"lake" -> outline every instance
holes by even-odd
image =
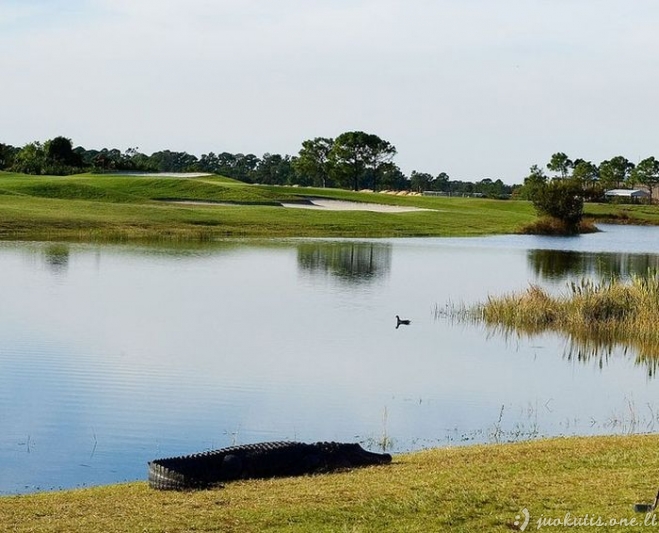
[[[438,239],[228,241],[188,248],[51,243],[0,242],[0,465],[0,494],[14,494],[146,479],[148,460],[240,444],[271,440],[356,441],[371,449],[397,453],[429,447],[518,440],[548,436],[651,432],[659,427],[659,386],[651,367],[622,346],[587,358],[573,352],[567,340],[553,334],[530,338],[503,338],[479,326],[456,322],[441,315],[447,305],[473,304],[495,294],[523,290],[532,282],[560,292],[571,279],[640,273],[659,266],[659,228],[602,225],[602,233],[571,238],[520,236]],[[396,314],[413,322],[396,329]]]

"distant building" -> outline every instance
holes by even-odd
[[[636,200],[649,199],[650,195],[648,191],[639,189],[613,189],[605,192],[604,194],[607,199],[622,198]]]

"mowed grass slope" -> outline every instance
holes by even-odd
[[[282,194],[275,194],[266,189],[248,186],[238,181],[217,176],[198,178],[157,177],[148,176],[82,175],[61,177],[40,176],[0,173],[0,194],[28,196],[40,198],[100,201],[114,203],[140,203],[152,200],[189,200],[223,202],[233,202],[243,204],[276,205],[284,199],[294,200],[295,197]]]
[[[88,240],[167,239],[204,240],[225,237],[286,237],[290,236],[367,237],[456,236],[516,233],[537,218],[531,202],[453,197],[418,197],[356,192],[333,189],[263,186],[251,185],[219,176],[207,176],[195,178],[109,175],[31,176],[0,172],[0,239],[63,239]],[[312,197],[423,208],[429,211],[398,213],[382,213],[361,211],[303,210],[281,207],[282,203],[302,202]],[[627,223],[659,224],[659,210],[654,206],[630,205],[587,204],[585,213],[597,220]]]
[[[42,239],[46,238],[97,239],[166,238],[201,239],[231,236],[332,236],[355,237],[480,235],[491,233],[510,233],[534,218],[533,210],[529,203],[463,198],[442,198],[404,197],[326,189],[255,186],[220,177],[183,178],[89,175],[63,177],[31,176],[0,173],[0,238]],[[313,196],[356,201],[422,207],[432,211],[400,213],[381,213],[357,211],[301,210],[281,207],[281,202],[299,202]],[[181,204],[176,201],[211,202],[217,205]]]
[[[88,532],[258,532],[265,531],[308,532],[421,532],[438,531],[467,532],[482,531],[507,532],[516,529],[514,523],[523,508],[528,509],[532,519],[526,531],[537,531],[537,519],[563,520],[568,512],[574,518],[589,516],[605,521],[644,520],[646,515],[633,512],[634,503],[652,501],[658,488],[659,436],[609,437],[557,439],[500,445],[489,445],[439,449],[395,457],[392,465],[315,476],[236,482],[219,489],[194,492],[162,492],[151,490],[144,482],[72,491],[0,498],[0,531],[25,532],[83,531]],[[546,528],[558,531],[593,531],[593,526]],[[606,531],[638,531],[638,527],[607,527]]]

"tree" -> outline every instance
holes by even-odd
[[[659,162],[653,155],[639,162],[637,166],[632,171],[630,174],[633,180],[647,187],[650,194],[652,197],[654,187],[659,184]]]
[[[149,172],[157,169],[156,163],[151,160],[152,159],[140,152],[138,147],[128,147],[117,162],[117,170]]]
[[[572,234],[577,233],[583,216],[583,192],[579,184],[571,180],[555,179],[539,187],[535,190],[532,200],[534,206],[539,214],[551,217],[560,220],[565,226],[566,232]]]
[[[452,194],[464,194],[470,195],[475,192],[475,183],[471,182],[459,180],[453,180],[449,182],[449,192]]]
[[[550,162],[547,164],[547,168],[552,171],[560,173],[561,178],[564,179],[567,177],[569,169],[571,168],[573,164],[566,154],[561,152],[559,152],[552,155]]]
[[[350,186],[354,191],[359,189],[367,171],[372,170],[370,176],[373,190],[377,190],[378,174],[382,165],[391,161],[396,153],[396,149],[393,145],[377,136],[360,131],[342,133],[334,142],[330,154],[332,173],[338,183]]]
[[[447,192],[450,190],[450,179],[449,175],[445,172],[440,172],[435,179],[433,183],[433,190]]]
[[[291,166],[290,156],[287,155],[283,157],[278,154],[272,154],[266,153],[261,158],[253,174],[256,182],[264,184],[283,185],[290,183],[293,172]]]
[[[157,169],[158,172],[184,172],[194,168],[194,165],[197,164],[198,160],[196,156],[183,152],[176,152],[168,150],[163,150],[152,154],[149,159],[150,161],[150,165]]]
[[[245,182],[250,183],[254,183],[254,172],[260,161],[256,155],[252,154],[244,154],[240,153],[235,155],[235,166],[230,177]]]
[[[212,173],[219,173],[219,165],[218,158],[214,152],[210,152],[207,154],[202,154],[198,161],[195,163],[194,168],[195,171]]]
[[[475,189],[486,197],[491,198],[500,198],[504,196],[505,192],[504,193],[505,186],[500,178],[494,181],[490,178],[485,178],[477,183]]]
[[[18,149],[10,145],[0,143],[0,170],[8,168],[12,166],[15,155],[18,151]]]
[[[524,183],[520,193],[521,198],[529,200],[533,200],[539,190],[546,186],[547,182],[547,177],[539,166],[534,164],[530,167],[528,176],[524,179]]]
[[[580,159],[574,161],[574,167],[572,175],[572,179],[581,184],[584,188],[588,187],[593,188],[599,179],[599,168],[591,162]]]
[[[46,165],[46,155],[43,145],[39,142],[35,141],[24,146],[16,155],[12,167],[11,167],[13,171],[28,174],[33,174],[37,175],[42,174]]]
[[[331,168],[330,155],[334,142],[332,138],[317,137],[312,140],[307,140],[302,143],[302,148],[299,152],[298,156],[293,162],[293,167],[296,173],[302,177],[308,178],[314,186],[327,187],[330,183],[330,172]]]
[[[48,141],[44,144],[44,148],[47,161],[55,166],[60,165],[76,168],[80,168],[82,165],[82,159],[79,154],[73,151],[73,146],[71,140],[62,136],[58,136]]]
[[[410,176],[411,188],[413,191],[422,192],[431,189],[431,185],[434,179],[431,174],[422,172],[412,171]]]
[[[39,175],[41,174],[64,175],[80,171],[83,166],[83,161],[80,153],[73,150],[70,139],[62,137],[57,137],[43,143],[37,142],[29,143],[15,153],[11,153],[12,158],[11,169],[17,172]]]
[[[93,170],[102,172],[109,171],[114,171],[121,167],[122,153],[117,149],[110,149],[104,148],[94,157],[93,164]]]
[[[405,175],[395,163],[391,162],[388,162],[381,165],[378,170],[379,184],[382,188],[394,190],[408,190],[410,186],[410,182]]]
[[[611,159],[601,162],[599,166],[600,182],[605,189],[618,188],[626,181],[635,165],[626,158],[622,156],[617,156]]]
[[[221,153],[216,155],[213,151],[207,154],[203,154],[195,164],[191,168],[197,171],[214,173],[228,177],[232,177],[236,170],[236,159],[233,154],[226,152]]]
[[[82,168],[90,168],[93,166],[93,162],[94,158],[98,155],[99,151],[92,149],[88,150],[83,147],[79,146],[73,150],[80,156],[82,163]]]

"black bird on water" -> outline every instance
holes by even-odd
[[[411,321],[407,319],[401,319],[397,314],[396,316],[397,322],[396,329],[398,329],[400,325],[410,325]]]

